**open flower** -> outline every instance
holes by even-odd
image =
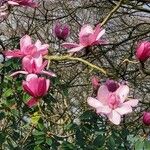
[[[70,32],[70,27],[68,25],[59,23],[60,22],[57,22],[54,27],[53,31],[56,37],[60,40],[61,40],[65,41],[68,36]]]
[[[46,55],[48,53],[48,49],[49,45],[48,44],[44,44],[42,45],[40,40],[38,40],[34,43],[36,44],[32,44],[32,40],[31,40],[30,36],[26,35],[24,36],[20,39],[20,49],[10,50],[9,50],[5,52],[4,53],[7,58],[17,57],[20,58],[24,57],[28,55],[32,56],[36,54]]]
[[[93,29],[90,25],[86,24],[88,25],[85,25],[82,27],[80,32],[79,33],[79,44],[77,43],[64,43],[61,45],[65,48],[71,49],[67,51],[70,52],[77,52],[81,50],[86,47],[90,46],[103,44],[107,42],[105,41],[100,39],[103,34],[105,33],[105,29],[102,29],[99,24],[96,26],[94,30]]]
[[[50,84],[50,80],[46,79],[43,77],[39,77],[35,74],[29,74],[28,76],[27,74],[26,81],[23,81],[22,85],[25,92],[26,92],[31,96],[33,97],[27,102],[27,103],[29,107],[31,107],[37,104],[40,99],[41,98],[45,95],[46,95],[47,92],[49,88]]]
[[[45,71],[44,69],[47,65],[48,61],[47,60],[43,62],[43,59],[41,54],[35,54],[37,55],[33,55],[35,56],[33,57],[29,55],[23,58],[22,60],[22,64],[23,70],[19,71],[17,71],[11,74],[11,76],[14,76],[20,73],[23,74],[45,74],[53,77],[57,77],[56,76],[53,72],[49,71]]]
[[[134,107],[138,104],[138,100],[134,99],[129,99],[128,101],[124,101],[128,99],[127,98],[129,92],[129,88],[127,85],[123,85],[116,82],[111,80],[111,82],[100,86],[99,90],[98,91],[97,98],[95,98],[89,97],[87,100],[88,104],[94,108],[96,109],[97,114],[105,114],[111,122],[117,125],[119,125],[121,121],[121,116],[128,113],[132,112],[132,107]]]
[[[34,0],[6,0],[9,2],[6,2],[10,5],[15,6],[20,6],[18,5],[23,6],[28,6],[34,8],[35,8],[39,5],[35,2],[32,1]]]
[[[150,42],[148,41],[144,41],[140,43],[139,43],[137,48],[136,51],[136,56],[138,59],[138,60],[143,62],[147,60],[150,56]]]

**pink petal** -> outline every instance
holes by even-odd
[[[101,102],[94,98],[90,97],[88,97],[87,102],[90,106],[96,108],[104,106],[103,105]]]
[[[84,48],[86,46],[78,46],[78,47],[70,49],[70,50],[67,51],[70,53],[72,53],[77,52]]]
[[[19,58],[23,57],[23,53],[19,50],[17,49],[15,50],[9,50],[4,52],[4,54],[7,58],[11,58],[16,57],[16,58],[21,57]]]
[[[7,3],[11,5],[19,5],[19,3],[12,1],[8,1]]]
[[[100,31],[96,38],[96,41],[100,39],[102,35],[106,34],[105,33],[105,29],[104,29]]]
[[[104,104],[107,104],[108,98],[110,92],[108,90],[107,86],[103,85],[99,87],[101,88],[98,89],[98,92],[97,97],[100,102]]]
[[[79,46],[79,44],[75,43],[64,43],[60,45],[63,47],[69,49],[74,48]]]
[[[24,55],[32,55],[30,56],[34,55],[35,52],[37,52],[37,47],[36,49],[35,45],[29,45],[25,47],[20,50],[22,51]]]
[[[15,72],[10,75],[11,77],[15,76],[19,74],[26,74],[27,76],[28,72],[24,71],[17,71]]]
[[[47,92],[50,86],[50,80],[48,78],[46,81],[46,92]]]
[[[26,77],[26,81],[28,82],[33,78],[37,78],[39,77],[35,74],[28,74]]]
[[[96,111],[99,115],[100,113],[105,114],[109,114],[112,110],[109,106],[105,105],[104,105],[101,107],[96,108]]]
[[[37,54],[37,52],[33,57],[33,62],[34,60],[35,64],[38,68],[42,66],[43,60],[43,58],[41,54]],[[44,63],[44,65],[45,65],[45,64]],[[43,65],[43,67],[44,67],[44,66]]]
[[[37,105],[38,101],[39,100],[33,97],[29,100],[28,101],[26,104],[30,107],[30,108],[36,105]]]
[[[46,79],[42,77],[41,77],[39,78],[38,79],[38,86],[37,93],[36,93],[38,97],[41,97],[45,95],[46,93],[47,88],[46,83]]]
[[[44,70],[40,73],[42,73],[49,76],[54,77],[56,77],[56,74],[51,71],[46,71]]]
[[[34,97],[35,97],[35,96],[34,92],[30,89],[28,83],[25,81],[23,81],[22,84],[24,91],[28,93],[30,95]]]
[[[32,73],[34,68],[33,67],[33,60],[31,56],[26,56],[22,59],[22,63],[23,69],[29,73]]]
[[[122,104],[122,106],[118,108],[115,109],[115,111],[116,111],[121,115],[127,114],[132,112],[132,107],[128,105]]]
[[[134,107],[138,105],[139,100],[135,99],[131,99],[123,103],[126,105],[130,105],[128,106]]]
[[[119,97],[121,102],[122,103],[126,100],[129,92],[129,87],[126,85],[122,85],[117,89],[116,93]]]
[[[28,46],[32,44],[32,41],[29,35],[27,35],[23,36],[20,40],[20,47],[21,51],[25,51],[23,50]]]
[[[87,24],[88,25],[83,25],[79,33],[79,39],[83,36],[90,35],[88,34],[93,34],[94,32],[93,28],[89,25]]]
[[[44,51],[48,49],[49,47],[49,45],[47,44],[43,44],[43,46],[40,40],[37,40],[35,44],[35,46],[36,46],[38,51]]]
[[[114,110],[109,114],[107,115],[108,119],[113,123],[116,125],[119,125],[121,121],[121,115],[117,112]]]

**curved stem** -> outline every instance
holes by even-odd
[[[61,56],[55,55],[53,56],[46,56],[45,58],[49,60],[59,61],[64,60],[73,60],[81,62],[87,65],[92,68],[97,70],[106,75],[106,71],[103,69],[85,60],[81,58],[75,57],[69,56],[71,55],[67,55]]]

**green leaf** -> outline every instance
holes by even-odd
[[[5,142],[6,134],[2,132],[0,132],[0,145],[1,145]]]
[[[34,147],[34,150],[42,150],[39,146],[35,146],[37,147]]]
[[[5,113],[4,112],[0,112],[0,119],[1,121],[4,117],[5,119]]]
[[[135,150],[143,150],[144,142],[143,140],[138,140],[137,142],[136,140],[135,146]]]
[[[104,145],[105,141],[105,136],[101,135],[98,135],[93,142],[93,146],[94,145],[100,148],[101,147]]]
[[[50,147],[52,144],[52,139],[50,138],[46,138],[46,142]]]
[[[146,140],[144,142],[144,150],[150,150],[150,141]]]

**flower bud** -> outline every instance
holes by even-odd
[[[138,59],[138,60],[143,62],[147,60],[150,56],[150,42],[148,41],[145,41],[141,42],[138,46],[136,50],[136,56]]]
[[[70,31],[70,27],[68,25],[62,24],[58,22],[57,22],[54,27],[53,31],[56,37],[60,40],[61,40],[65,41],[66,39],[69,35]]]
[[[93,88],[96,90],[99,88],[100,84],[100,78],[99,80],[98,76],[93,76],[91,80]]]
[[[143,123],[146,125],[150,125],[150,112],[144,112],[143,117]]]

